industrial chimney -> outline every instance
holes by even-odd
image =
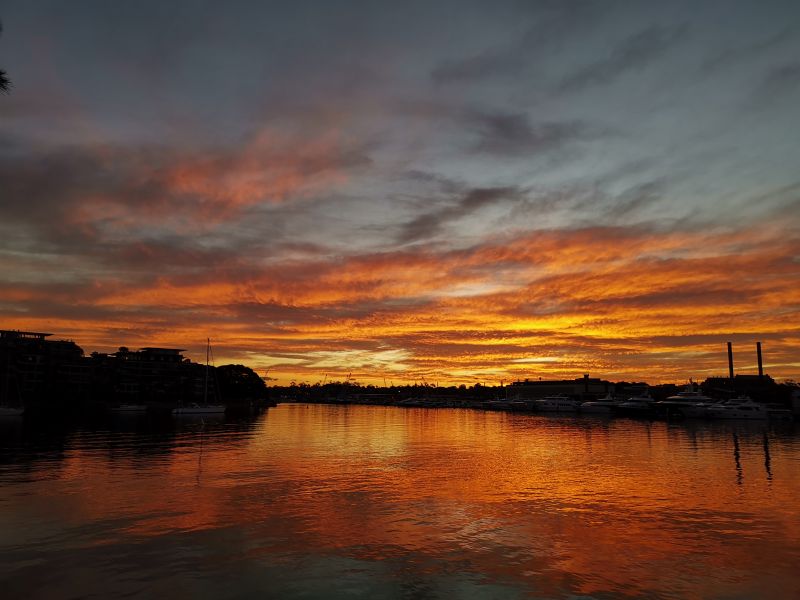
[[[732,349],[732,342],[727,342],[728,359],[729,373],[729,377],[732,381],[734,378],[733,356]]]
[[[757,348],[758,371],[759,378],[763,378],[763,372],[762,353],[761,342],[757,342],[756,346]]]

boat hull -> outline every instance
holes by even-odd
[[[172,414],[179,415],[215,414],[224,414],[226,407],[223,405],[210,405],[208,406],[180,407],[172,410]]]
[[[710,404],[700,403],[695,404],[691,403],[665,402],[657,402],[656,407],[657,415],[669,418],[706,418]]]
[[[633,418],[651,419],[656,416],[656,412],[654,408],[650,406],[619,406],[614,413],[618,416]]]
[[[587,414],[603,414],[607,415],[616,413],[619,407],[619,404],[590,402],[587,402],[580,405],[580,412]]]
[[[560,412],[571,413],[578,412],[580,406],[576,405],[558,405],[540,404],[536,406],[536,412]]]
[[[119,405],[121,406],[113,407],[111,410],[116,413],[141,413],[147,411],[147,405]]]
[[[758,414],[748,414],[737,411],[728,411],[718,412],[710,410],[707,414],[707,418],[717,420],[764,420],[768,419],[768,414],[765,412]]]

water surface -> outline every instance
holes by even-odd
[[[90,426],[57,427],[18,419],[0,422],[0,577],[8,598],[254,598],[777,598],[800,598],[800,436],[790,423],[652,423],[621,419],[519,415],[467,410],[285,404],[247,421],[120,417]]]

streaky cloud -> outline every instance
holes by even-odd
[[[795,29],[787,27],[770,36],[745,45],[729,47],[705,60],[700,67],[700,72],[706,75],[719,71],[735,67],[741,63],[753,60],[762,56],[790,41],[796,34]]]
[[[472,214],[485,207],[499,203],[519,200],[522,196],[522,191],[512,187],[501,187],[497,188],[478,188],[463,192],[456,201],[437,210],[422,214],[403,225],[397,238],[398,242],[403,244],[432,238],[441,232],[447,224]]]
[[[540,57],[594,25],[615,7],[616,2],[593,2],[589,0],[564,0],[555,2],[550,1],[531,3],[529,17],[533,22],[520,37],[466,57],[444,61],[431,70],[430,77],[437,85],[479,83],[484,81],[518,76],[528,70]]]
[[[467,126],[475,130],[478,135],[478,140],[472,148],[473,152],[490,155],[505,156],[528,156],[546,153],[572,142],[590,137],[589,129],[584,123],[577,121],[531,123],[527,115],[520,113],[493,113],[477,112],[467,116],[464,120]]]
[[[590,87],[609,84],[624,74],[640,70],[662,57],[670,49],[688,37],[689,27],[685,24],[667,26],[653,25],[634,34],[621,41],[611,52],[609,56],[588,64],[562,80],[556,89],[559,94],[570,94],[583,91]]]

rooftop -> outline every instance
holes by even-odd
[[[0,338],[15,339],[37,339],[42,340],[46,337],[53,335],[49,333],[31,332],[15,330],[0,330]]]

